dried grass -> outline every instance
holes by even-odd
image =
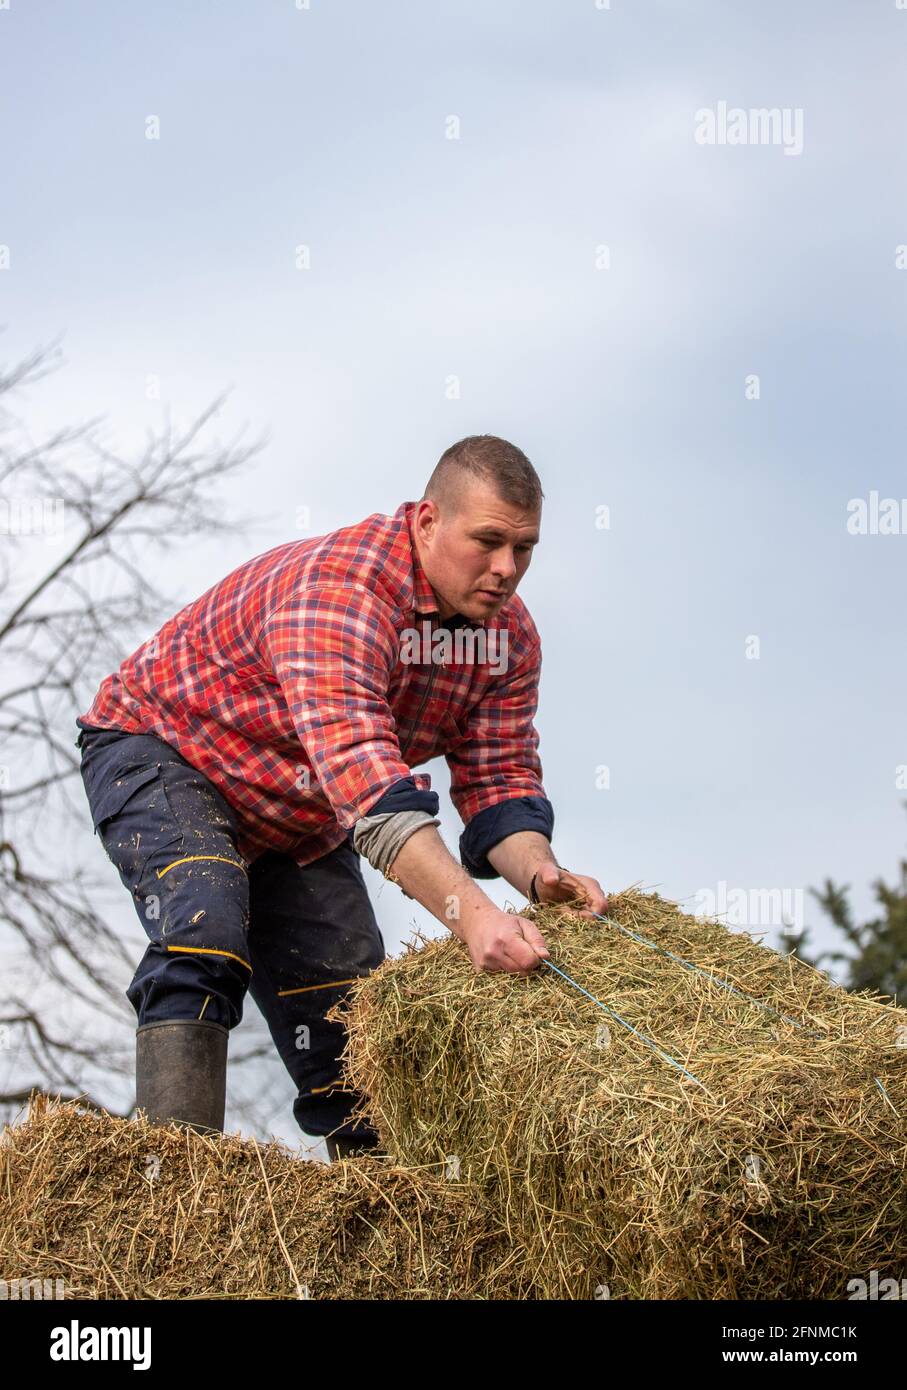
[[[151,1126],[36,1098],[24,1124],[2,1132],[0,1185],[6,1215],[0,1231],[0,1278],[64,1278],[67,1298],[405,1298],[842,1299],[849,1279],[907,1275],[907,1012],[874,995],[848,993],[794,957],[783,957],[719,923],[688,916],[657,896],[630,892],[611,899],[611,926],[558,909],[535,909],[555,965],[610,1011],[544,965],[529,978],[475,972],[455,939],[428,942],[381,966],[332,1012],[351,1028],[344,1069],[349,1083],[363,1092],[388,1154],[330,1166],[300,1159],[284,1146]]]
[[[371,1156],[331,1165],[298,1159],[280,1143],[260,1144],[234,1136],[212,1137],[82,1110],[75,1104],[35,1098],[24,1123],[4,1130],[0,1150],[0,1187],[5,1214],[0,1227],[0,1279],[64,1279],[66,1299],[430,1299],[511,1297],[519,1258],[485,1212],[480,1196],[459,1184],[407,1171]]]

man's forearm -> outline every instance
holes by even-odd
[[[426,825],[412,833],[394,857],[388,876],[398,882],[405,893],[419,902],[461,940],[465,940],[463,926],[475,912],[494,906],[478,884],[452,856],[434,826]]]
[[[524,896],[528,899],[530,882],[537,869],[545,862],[557,864],[548,838],[537,831],[517,831],[501,840],[488,851],[486,856],[493,868]]]

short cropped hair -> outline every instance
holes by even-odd
[[[458,493],[465,478],[470,476],[482,479],[492,485],[501,499],[513,506],[532,511],[539,509],[544,495],[538,474],[525,454],[513,444],[497,436],[485,434],[465,437],[451,446],[442,454],[425,487],[424,497],[456,511]]]

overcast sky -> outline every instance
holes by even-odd
[[[0,277],[0,356],[6,364],[61,333],[66,366],[19,401],[33,434],[102,414],[117,445],[135,449],[166,408],[184,423],[231,386],[217,432],[270,430],[268,448],[219,494],[231,516],[249,516],[249,533],[168,560],[165,584],[186,603],[244,559],[301,534],[317,534],[416,499],[442,450],[469,432],[502,434],[529,454],[546,490],[540,545],[520,590],[542,634],[541,751],[559,861],[616,889],[638,882],[680,899],[735,889],[804,890],[829,875],[853,884],[856,909],[870,911],[872,877],[893,877],[907,834],[897,768],[907,765],[905,603],[907,534],[849,534],[848,502],[907,495],[903,429],[907,212],[904,128],[907,13],[890,0],[634,0],[518,0],[255,3],[67,4],[14,1],[0,15],[1,240],[10,263]],[[699,143],[697,132],[720,107],[785,111],[800,143]],[[444,928],[365,865],[389,948],[396,952],[414,924],[439,935]],[[446,765],[429,764],[452,848],[462,827],[446,800]],[[141,929],[122,890],[121,919],[141,950]],[[822,946],[835,940],[807,899],[805,913]],[[286,1103],[273,1129],[298,1137]],[[500,880],[489,889],[500,903],[520,899]],[[103,870],[101,844],[76,827]]]

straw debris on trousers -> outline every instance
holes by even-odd
[[[33,1098],[25,1123],[3,1130],[0,1151],[0,1280],[62,1281],[64,1298],[115,1299],[392,1299],[509,1298],[519,1282],[519,1258],[486,1215],[481,1202],[461,1184],[398,1168],[373,1156],[331,1165],[298,1159],[280,1143],[260,1144],[234,1136],[212,1137],[81,1110],[76,1103]]]
[[[688,915],[656,895],[628,892],[611,898],[607,922],[548,907],[528,911],[546,938],[551,960],[575,985],[543,964],[528,977],[475,972],[462,944],[452,938],[424,943],[366,977],[332,1013],[351,1029],[344,1058],[347,1081],[368,1096],[368,1112],[392,1158],[425,1171],[454,1171],[488,1197],[515,1244],[528,1252],[536,1296],[567,1297],[738,1299],[847,1298],[846,1283],[875,1269],[898,1280],[907,1274],[907,1013],[875,995],[849,993],[793,956],[782,956],[718,922]]]

